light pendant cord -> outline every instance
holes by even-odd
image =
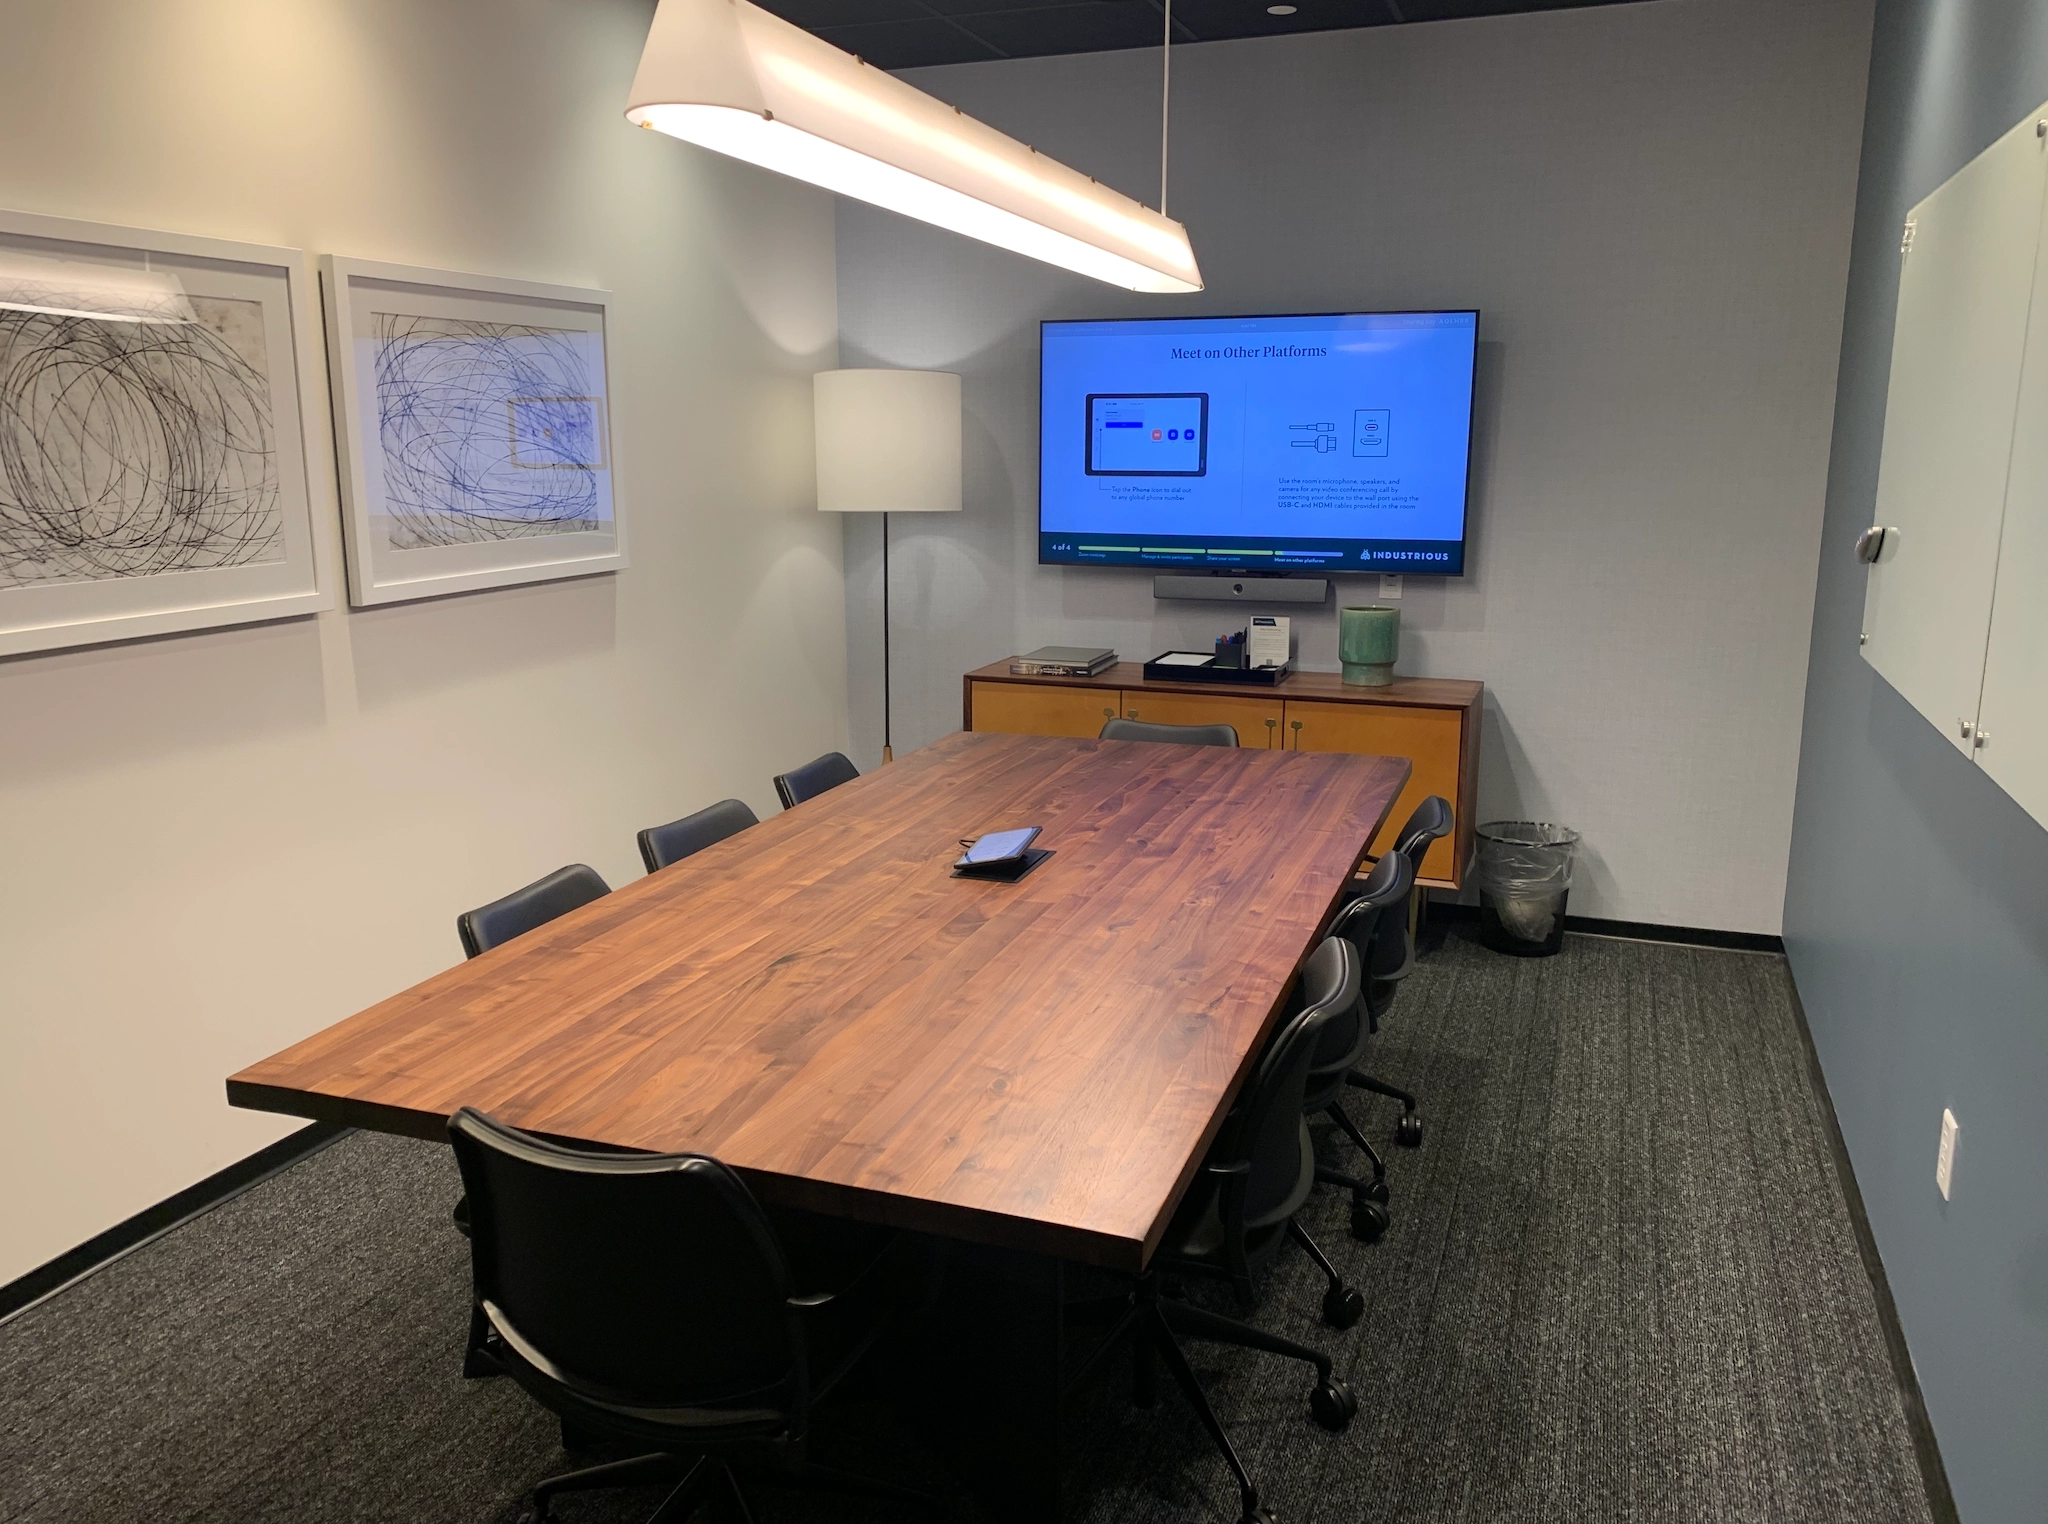
[[[1172,0],[1164,0],[1164,32],[1162,49],[1161,186],[1158,207],[1163,217],[1167,212],[1169,123],[1170,113],[1170,64],[1172,29]]]

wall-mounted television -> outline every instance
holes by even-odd
[[[1267,573],[1464,573],[1478,312],[1452,311],[1109,321],[1045,321],[1041,328],[1039,562]]]

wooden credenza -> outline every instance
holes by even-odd
[[[1388,848],[1415,805],[1433,793],[1452,801],[1455,823],[1453,835],[1434,844],[1423,861],[1423,885],[1459,889],[1469,860],[1475,811],[1483,684],[1464,680],[1397,678],[1391,686],[1372,688],[1345,685],[1335,673],[1294,672],[1276,686],[1147,681],[1139,663],[1122,663],[1095,678],[1013,676],[1006,660],[963,675],[963,728],[973,731],[1093,737],[1108,718],[1122,717],[1169,724],[1229,723],[1246,746],[1400,756],[1411,760],[1413,774],[1371,849],[1375,857]]]

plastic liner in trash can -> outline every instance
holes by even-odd
[[[1567,902],[1579,833],[1561,826],[1542,822],[1503,821],[1477,825],[1473,876],[1480,895],[1481,942],[1495,950],[1519,956],[1549,956],[1562,947]]]

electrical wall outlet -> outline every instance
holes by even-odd
[[[1951,1110],[1945,1108],[1942,1117],[1936,1169],[1936,1183],[1944,1200],[1950,1199],[1959,1125]]]

